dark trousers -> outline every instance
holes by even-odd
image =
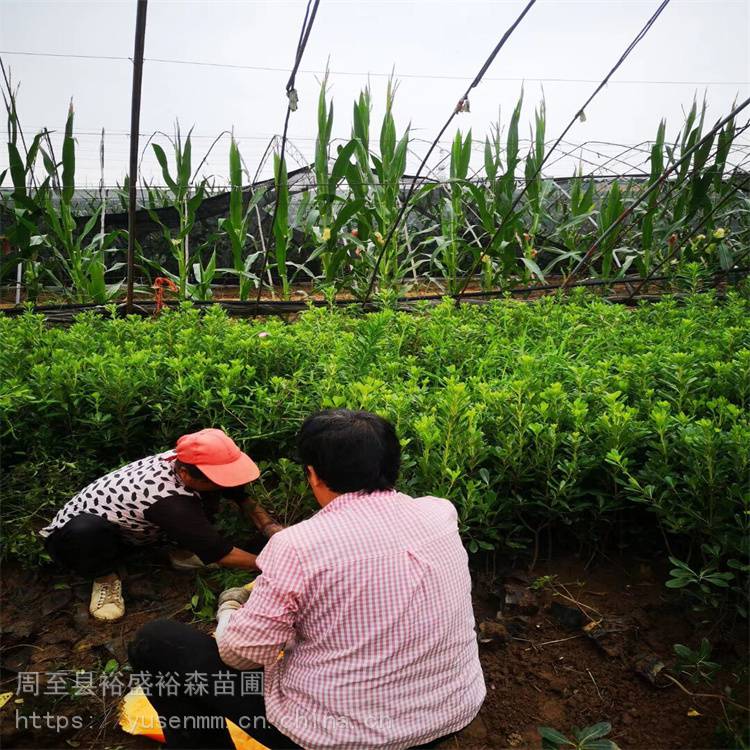
[[[87,578],[104,576],[115,571],[117,564],[134,548],[126,543],[118,526],[100,516],[89,513],[82,513],[67,522],[64,526],[53,531],[45,540],[45,548],[55,562],[61,566]]]
[[[262,692],[262,672],[243,672],[230,668],[221,660],[215,639],[185,624],[169,620],[155,620],[142,627],[128,647],[129,657],[134,673],[149,679],[143,689],[162,721],[167,747],[210,750],[234,747],[224,720],[229,719],[264,745],[275,750],[300,747],[268,723],[265,714],[265,704]]]
[[[132,671],[150,682],[143,687],[161,720],[168,748],[212,750],[235,748],[223,720],[228,718],[266,747],[276,750],[300,747],[267,722],[263,694],[248,694],[247,686],[254,688],[261,683],[262,672],[243,672],[230,668],[221,660],[215,639],[183,623],[163,619],[153,621],[142,627],[127,648]],[[431,749],[454,735],[450,734],[417,747]],[[204,690],[198,692],[196,674],[207,677]],[[172,695],[168,694],[166,677],[172,677]]]

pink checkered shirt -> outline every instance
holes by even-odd
[[[274,535],[257,559],[261,574],[246,605],[234,612],[218,642],[221,657],[228,665],[244,670],[252,664],[264,664],[266,715],[272,724],[303,747],[313,750],[399,749],[421,744],[463,728],[476,716],[486,692],[478,655],[467,556],[459,537],[455,507],[447,500],[430,497],[415,499],[393,490],[369,494],[347,493],[336,498],[313,517]]]

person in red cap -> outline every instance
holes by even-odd
[[[252,570],[256,569],[256,556],[233,545],[212,526],[211,519],[221,497],[237,501],[249,520],[267,537],[281,529],[260,505],[246,495],[245,486],[259,478],[260,471],[254,462],[220,429],[208,428],[179,438],[174,450],[137,460],[92,482],[61,508],[50,524],[40,531],[47,551],[55,562],[85,577],[94,578],[89,612],[98,620],[117,620],[125,613],[121,582],[114,569],[131,547],[147,545],[166,539],[177,543],[182,549],[171,550],[170,557],[174,568],[185,569],[214,565]]]

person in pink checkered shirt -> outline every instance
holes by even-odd
[[[159,620],[143,626],[130,646],[131,666],[156,684],[166,672],[176,677],[171,696],[152,689],[150,699],[162,720],[168,748],[232,748],[224,718],[231,720],[269,748],[308,748],[312,750],[402,749],[431,746],[462,729],[476,717],[487,692],[478,656],[468,559],[459,536],[455,507],[447,500],[434,497],[412,498],[396,490],[400,461],[400,444],[393,425],[372,413],[339,409],[315,413],[304,422],[298,437],[299,458],[320,510],[310,518],[274,534],[256,560],[260,574],[250,595],[243,589],[230,589],[221,595],[215,639],[181,623]],[[198,674],[207,675],[205,691],[193,690]]]

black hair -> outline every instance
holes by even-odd
[[[355,411],[344,409],[330,409],[318,412],[308,417],[303,424],[297,438],[298,460],[305,466],[312,466],[317,474],[332,491],[340,493],[363,491],[369,492],[392,489],[397,481],[400,465],[401,447],[393,425],[381,417],[365,411]]]
[[[175,470],[184,469],[188,473],[191,478],[198,480],[210,481],[202,471],[195,465],[182,462],[178,460],[175,460]]]

